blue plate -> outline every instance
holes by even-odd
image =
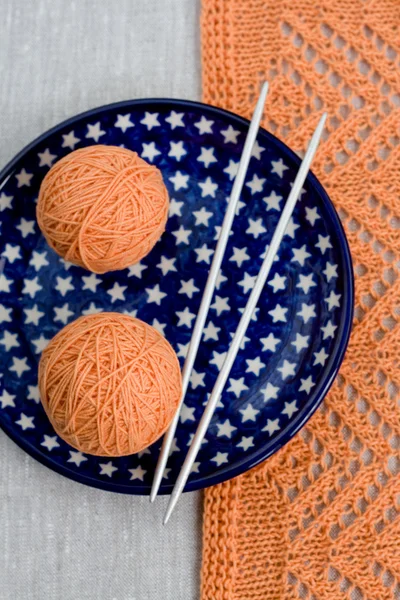
[[[67,477],[99,488],[133,494],[148,494],[161,442],[136,455],[111,460],[79,453],[57,437],[40,404],[37,386],[37,367],[41,351],[56,332],[79,315],[102,310],[122,311],[141,318],[161,331],[174,346],[182,365],[248,127],[248,121],[226,111],[193,102],[169,100],[142,100],[122,102],[90,111],[59,124],[25,148],[0,174],[1,261],[0,268],[0,359],[3,374],[0,380],[0,422],[6,433],[34,458]],[[194,490],[221,482],[249,469],[281,448],[307,421],[325,396],[340,366],[349,337],[353,306],[353,278],[350,254],[342,226],[327,195],[315,177],[310,173],[223,395],[185,489]],[[52,164],[70,151],[96,143],[122,145],[133,150],[160,168],[172,199],[167,229],[151,253],[140,263],[122,271],[99,276],[64,262],[48,247],[36,224],[35,207],[41,181]],[[234,332],[300,163],[297,156],[272,135],[261,129],[255,148],[196,363],[161,492],[170,492]]]

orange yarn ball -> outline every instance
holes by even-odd
[[[57,162],[49,171],[41,184],[37,209],[38,223],[49,245],[66,260],[96,273],[122,269],[135,263],[148,254],[164,231],[167,219],[169,202],[168,193],[159,170],[142,159],[134,152],[120,147],[96,145],[74,151]]]
[[[53,338],[43,353],[39,365],[39,391],[44,408],[56,432],[70,445],[83,452],[103,456],[121,456],[139,452],[157,440],[167,429],[178,406],[182,390],[180,366],[173,348],[156,329],[142,321],[119,313],[106,312],[88,316],[82,316],[65,327]]]

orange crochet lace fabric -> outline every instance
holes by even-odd
[[[299,436],[265,463],[241,477],[206,491],[202,583],[202,600],[377,599],[400,598],[400,416],[398,391],[400,384],[400,94],[400,0],[203,0],[202,29],[204,100],[250,117],[262,79],[271,82],[264,125],[298,151],[303,151],[323,110],[329,113],[327,132],[313,167],[339,211],[351,246],[356,276],[356,305],[354,327],[346,358],[339,375],[323,405]]]

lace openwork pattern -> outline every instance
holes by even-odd
[[[323,111],[329,112],[326,133],[312,168],[329,193],[343,221],[352,252],[356,278],[354,326],[347,354],[337,379],[322,406],[301,433],[273,457],[247,474],[206,491],[202,583],[202,600],[251,600],[327,599],[374,600],[400,598],[400,342],[400,0],[202,0],[203,100],[250,117],[261,81],[268,79],[270,87],[264,126],[301,154]]]

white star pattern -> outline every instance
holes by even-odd
[[[266,180],[264,178],[260,178],[255,174],[254,173],[252,180],[246,183],[246,186],[250,188],[251,192],[251,195],[254,195],[255,193],[262,192],[263,186]]]
[[[275,337],[272,333],[268,333],[270,334],[265,338],[261,338],[260,341],[263,346],[262,350],[263,352],[268,351],[270,351],[274,353],[276,350],[277,345],[279,344],[281,340],[280,339]]]
[[[69,148],[74,151],[76,145],[81,141],[80,139],[76,137],[74,131],[72,131],[68,134],[66,134],[62,135],[63,139],[62,147],[65,148]]]
[[[121,129],[124,134],[129,128],[134,127],[134,123],[132,123],[131,119],[130,121],[131,113],[127,113],[129,114],[122,115],[118,114],[117,116],[117,120],[114,125],[114,127]]]
[[[130,479],[131,480],[137,480],[135,479],[142,481],[144,480],[144,477],[147,472],[148,471],[144,470],[139,464],[139,466],[133,469],[128,469],[129,473],[131,474]]]
[[[160,123],[158,119],[159,113],[155,113],[145,112],[145,116],[140,122],[141,124],[146,126],[148,131],[152,130],[155,126],[156,127],[160,126]]]
[[[201,148],[201,154],[198,156],[197,161],[203,163],[206,168],[207,168],[213,163],[217,162],[217,159],[214,154],[214,149],[212,148]]]
[[[209,196],[213,198],[215,198],[216,192],[218,188],[218,185],[213,182],[211,178],[212,177],[207,177],[205,181],[203,182],[199,182],[198,184],[201,189],[201,197],[204,198]]]
[[[152,303],[153,302],[159,306],[161,305],[161,302],[163,298],[167,295],[165,292],[161,291],[159,284],[158,284],[151,288],[146,288],[145,291],[147,292],[148,296],[148,303]]]
[[[168,156],[173,158],[179,161],[188,153],[185,149],[182,141],[176,142],[172,142],[171,140],[170,145],[170,149],[168,153]]]
[[[5,249],[2,253],[2,256],[6,258],[12,265],[16,259],[17,260],[18,260],[22,258],[20,252],[20,247],[15,245],[7,244],[6,243]]]
[[[88,124],[87,127],[87,132],[85,137],[88,139],[93,139],[97,144],[99,141],[100,137],[104,136],[106,133],[105,131],[101,129],[101,126],[100,121],[93,124]]]
[[[173,130],[177,127],[184,127],[185,125],[183,119],[184,113],[178,113],[174,111],[171,111],[170,115],[165,120],[166,122],[170,124],[172,130]]]
[[[288,168],[285,164],[284,164],[282,159],[277,160],[279,161],[271,161],[271,167],[272,165],[271,173],[276,174],[281,178],[283,177],[284,173]]]
[[[101,463],[99,464],[100,470],[100,475],[106,475],[111,478],[114,472],[118,470],[117,467],[113,466],[113,465],[112,461],[110,461],[106,463]]]
[[[18,182],[17,187],[20,188],[24,186],[29,187],[30,187],[33,174],[28,172],[23,168],[20,172],[20,173],[15,175],[16,178]]]
[[[95,478],[119,485],[130,478],[134,487],[149,479],[149,448],[140,453],[141,467],[134,459],[124,468],[114,459],[87,456],[68,449],[57,435],[42,431],[42,420],[34,418],[41,398],[36,380],[38,357],[56,331],[80,315],[112,310],[147,321],[174,345],[182,368],[196,316],[224,214],[238,168],[242,133],[223,121],[162,109],[157,113],[146,113],[139,107],[126,114],[112,113],[110,121],[91,117],[71,131],[50,137],[33,151],[30,163],[21,161],[0,194],[3,223],[0,268],[0,291],[4,291],[0,312],[0,358],[5,357],[6,366],[0,388],[0,407],[11,416],[12,426],[30,438],[39,451],[61,464],[68,462]],[[253,453],[303,411],[305,400],[319,387],[329,364],[347,298],[341,290],[342,267],[337,236],[322,202],[316,207],[307,206],[306,189],[286,229],[284,241],[257,307],[248,333],[241,342],[240,369],[234,370],[217,407],[208,440],[192,470],[197,479]],[[147,258],[119,272],[101,275],[84,271],[58,257],[47,247],[34,218],[39,183],[53,163],[81,143],[77,133],[89,143],[113,143],[134,148],[147,162],[160,164],[170,197],[166,232]],[[237,215],[222,268],[218,274],[210,316],[203,334],[205,352],[192,375],[187,399],[180,412],[182,431],[173,441],[172,453],[179,453],[193,438],[198,419],[196,403],[205,406],[215,379],[226,358],[228,346],[249,293],[254,289],[259,263],[277,221],[293,175],[284,162],[259,142],[254,143],[248,180],[236,211]],[[176,464],[165,475],[170,482],[176,478]],[[45,297],[51,288],[53,302]],[[18,294],[20,305],[18,311],[15,302]]]
[[[17,424],[21,427],[23,431],[27,430],[28,429],[34,429],[35,427],[33,420],[34,422],[34,417],[29,417],[23,413],[21,413],[20,418],[16,423]]]
[[[142,145],[142,149],[141,158],[145,159],[151,162],[153,162],[154,158],[162,153],[156,148],[154,141],[149,143],[143,143]]]
[[[49,147],[41,153],[38,153],[39,163],[39,167],[48,166],[46,167],[51,167],[54,161],[57,157],[56,155],[50,153]]]

